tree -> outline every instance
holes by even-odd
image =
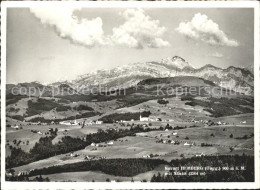
[[[229,134],[231,135],[228,137],[233,138],[233,134]]]

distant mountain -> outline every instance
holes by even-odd
[[[254,74],[247,69],[235,67],[229,67],[225,69],[219,68],[215,66],[208,64],[202,67],[197,69],[192,66],[186,61],[182,57],[175,56],[172,58],[163,59],[159,62],[154,62],[134,63],[125,65],[109,70],[100,70],[78,77],[76,80],[72,81],[72,87],[81,87],[86,86],[90,87],[100,85],[104,87],[125,88],[136,85],[139,82],[145,79],[152,78],[160,78],[180,76],[193,76],[205,79],[211,81],[217,85],[239,92],[252,93],[254,89],[253,85],[254,81]]]
[[[33,82],[29,83],[25,83],[11,84],[7,84],[6,87],[6,94],[12,94],[17,95],[17,94],[29,96],[43,96],[48,97],[50,96],[69,95],[77,93],[77,91],[71,87],[68,83],[61,83],[63,82],[56,83],[49,85],[43,85],[38,82]]]
[[[102,86],[102,91],[106,91],[110,88],[118,89],[121,88],[126,88],[134,86],[143,80],[153,78],[163,78],[181,76],[189,76],[198,77],[212,82],[217,85],[237,92],[241,92],[249,94],[253,94],[254,88],[254,76],[252,67],[244,68],[240,68],[232,66],[225,69],[219,68],[210,64],[207,64],[200,68],[195,68],[184,59],[178,56],[173,56],[175,57],[163,59],[158,62],[151,62],[133,63],[114,68],[110,70],[100,70],[79,76],[74,81],[62,81],[53,83],[45,87],[45,95],[48,96],[53,87],[58,91],[59,91],[65,87],[65,96],[71,92],[82,92],[98,86]],[[44,86],[36,82],[30,83],[21,83],[16,86],[28,88],[29,86],[33,86],[42,89]],[[7,94],[16,85],[9,84],[11,85],[7,85]]]

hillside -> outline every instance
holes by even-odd
[[[146,79],[139,82],[135,88],[131,87],[125,89],[114,91],[101,91],[97,93],[86,95],[81,94],[65,95],[59,95],[53,98],[44,96],[39,98],[38,97],[30,98],[24,95],[7,95],[7,116],[21,121],[38,122],[38,121],[50,123],[52,121],[58,122],[62,120],[69,120],[92,117],[105,114],[114,113],[118,110],[124,108],[128,108],[153,100],[158,100],[168,98],[179,97],[183,101],[191,101],[186,104],[189,106],[200,106],[204,108],[204,110],[210,113],[215,117],[219,117],[227,115],[234,115],[244,113],[252,113],[253,109],[253,98],[245,95],[237,95],[232,91],[228,90],[217,85],[211,81],[205,79],[192,76],[176,76],[178,77],[155,78]],[[72,88],[68,88],[69,90],[73,90]],[[224,112],[220,110],[227,110]],[[67,84],[63,85],[67,87]]]

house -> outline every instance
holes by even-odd
[[[14,175],[10,172],[6,172],[6,175],[8,176],[12,176]]]
[[[143,158],[150,158],[150,155],[143,155]]]
[[[176,136],[178,133],[177,132],[173,132],[172,135]]]
[[[186,142],[185,141],[184,146],[192,146],[194,144],[190,144]]]
[[[113,145],[113,141],[109,141],[108,143],[107,141],[107,145]]]
[[[140,121],[149,121],[149,117],[142,117],[140,113]]]
[[[36,132],[41,135],[44,134],[40,131]]]
[[[162,141],[164,142],[162,143],[167,144],[167,141],[165,140]]]
[[[27,176],[29,173],[26,171],[19,171],[18,176]]]
[[[244,124],[248,123],[245,121],[240,122],[243,124]]]
[[[19,126],[17,125],[13,126],[10,126],[12,127],[10,128],[19,129]]]
[[[103,121],[101,121],[97,120],[96,123],[97,124],[103,124]]]
[[[202,153],[197,155],[196,153],[196,157],[206,156],[204,155],[206,154]]]
[[[91,146],[96,146],[96,144],[95,143],[91,143]]]
[[[173,140],[169,143],[174,144],[175,144],[175,140],[174,142]]]
[[[165,131],[168,131],[168,129],[165,129]]]
[[[74,125],[72,126],[78,125],[78,124],[77,120],[73,120],[75,121],[62,121],[58,123],[61,125],[67,125],[71,126]]]

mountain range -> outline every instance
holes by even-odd
[[[240,68],[232,66],[225,69],[219,68],[215,66],[208,64],[200,68],[195,68],[182,58],[177,56],[171,58],[163,59],[159,62],[154,62],[134,63],[125,65],[109,70],[99,70],[79,77],[75,80],[71,81],[69,85],[73,87],[90,86],[88,87],[100,85],[106,86],[109,88],[113,87],[116,88],[125,88],[130,87],[135,85],[139,82],[145,79],[152,78],[163,78],[179,76],[193,76],[206,79],[215,83],[215,84],[225,88],[228,88],[237,92],[244,92],[249,91],[243,88],[250,88],[249,93],[253,93],[254,89],[254,76],[252,72],[252,68],[249,69],[245,68]]]
[[[98,70],[78,77],[72,81],[66,81],[56,82],[48,85],[47,87],[53,87],[58,88],[65,87],[71,91],[74,89],[79,92],[84,88],[88,88],[95,87],[100,85],[104,88],[110,89],[127,88],[137,85],[140,81],[151,78],[163,78],[181,76],[192,76],[201,78],[208,80],[221,87],[227,88],[234,91],[243,93],[248,94],[253,94],[254,90],[254,76],[252,67],[248,68],[243,68],[231,66],[225,69],[221,68],[208,64],[200,68],[195,68],[184,59],[178,56],[173,56],[175,57],[163,59],[158,62],[151,62],[133,63],[117,67],[110,70]],[[41,88],[44,86],[36,82],[31,83],[21,83],[17,86],[23,86],[27,87],[31,85],[36,86]],[[7,85],[7,93],[11,91],[9,90],[15,85]]]

